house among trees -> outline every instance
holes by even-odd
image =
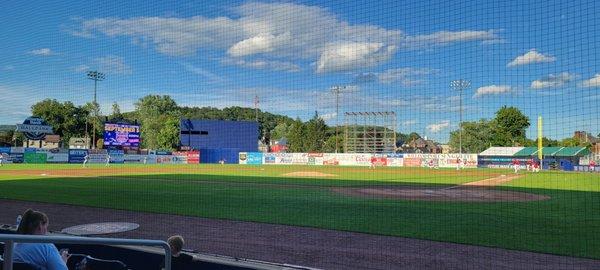
[[[415,138],[409,142],[403,145],[402,148],[405,153],[442,153],[442,147],[438,144],[432,140],[428,140],[425,136],[425,138]]]
[[[575,131],[573,138],[583,143],[589,143],[590,145],[590,151],[595,154],[600,154],[600,138],[596,137],[589,133],[584,131]]]

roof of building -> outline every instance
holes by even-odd
[[[515,155],[518,152],[524,149],[524,147],[491,147],[480,153],[480,156],[507,156],[511,157]]]
[[[543,147],[542,152],[543,156],[569,157],[579,156],[583,156],[589,154],[590,150],[585,147]],[[523,149],[515,153],[513,156],[519,157],[523,157],[534,156],[538,154],[538,147],[524,147]]]

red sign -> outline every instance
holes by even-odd
[[[188,151],[187,154],[187,163],[190,164],[199,164],[200,162],[200,152],[198,151]]]

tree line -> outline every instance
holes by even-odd
[[[504,106],[497,111],[494,118],[490,120],[484,119],[473,121],[461,122],[460,129],[450,132],[449,144],[453,151],[458,152],[460,145],[460,133],[462,129],[462,150],[466,153],[481,153],[486,149],[493,146],[505,147],[518,146],[537,146],[537,140],[531,140],[526,137],[526,129],[530,127],[530,119],[526,116],[517,108]],[[548,147],[559,146],[570,147],[575,146],[590,147],[591,143],[581,141],[574,137],[565,138],[560,141],[542,137],[543,146]]]
[[[312,118],[305,122],[298,118],[294,119],[289,117],[253,109],[234,106],[221,109],[212,107],[197,107],[179,106],[169,95],[148,95],[139,99],[135,104],[135,110],[130,112],[121,112],[119,105],[114,103],[110,114],[100,115],[99,104],[91,102],[77,107],[71,101],[60,102],[54,99],[45,99],[31,106],[32,115],[40,117],[53,127],[54,133],[60,135],[63,145],[67,145],[70,137],[92,137],[96,135],[98,147],[102,147],[103,121],[132,123],[136,122],[141,124],[142,148],[173,150],[179,148],[180,119],[205,119],[209,120],[258,121],[259,125],[258,140],[267,145],[272,141],[287,138],[289,152],[335,152],[337,143],[339,152],[343,152],[344,139],[342,126],[336,136],[335,127],[328,126],[316,111]],[[526,130],[531,124],[529,119],[518,108],[505,106],[499,109],[492,120],[483,119],[461,123],[462,135],[462,150],[466,153],[479,153],[492,146],[536,146],[537,142],[526,137]],[[558,141],[543,137],[544,146],[589,146],[589,144],[571,137]],[[0,143],[7,145],[22,144],[23,136],[10,130],[0,132]],[[407,134],[396,132],[397,146],[422,137],[415,132]],[[450,132],[449,144],[453,151],[458,152],[460,142],[459,129]]]

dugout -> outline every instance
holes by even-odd
[[[217,163],[223,159],[228,163],[238,164],[239,152],[258,152],[259,127],[258,123],[253,121],[237,121],[215,120],[181,119],[180,124],[180,145],[189,147],[192,149],[200,150],[200,163]]]
[[[573,171],[575,166],[579,165],[579,159],[584,156],[588,155],[591,152],[585,147],[542,147],[543,161],[543,169],[558,169],[568,171]],[[532,158],[537,159],[539,151],[537,147],[526,147],[513,155],[517,158],[523,158],[528,159]]]

